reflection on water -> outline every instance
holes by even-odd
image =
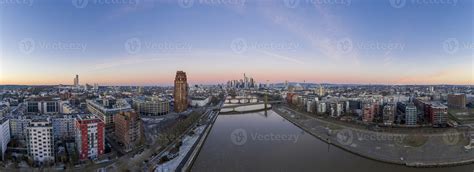
[[[470,165],[446,168],[414,168],[378,162],[360,157],[325,143],[305,132],[271,110],[266,114],[262,112],[237,115],[220,115],[216,121],[192,168],[192,171],[328,171],[345,172],[349,170],[357,172],[363,172],[379,170],[387,172],[473,172],[474,165]]]

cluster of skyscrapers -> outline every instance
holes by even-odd
[[[227,82],[227,87],[229,88],[233,88],[246,89],[253,88],[257,87],[257,85],[255,81],[252,77],[247,77],[245,73],[244,74],[243,79],[237,80],[232,80]]]

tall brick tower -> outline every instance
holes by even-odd
[[[177,71],[174,83],[174,108],[175,112],[182,112],[186,110],[188,106],[188,102],[187,98],[188,94],[188,87],[186,73],[182,71]]]

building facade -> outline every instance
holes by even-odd
[[[365,105],[364,103],[363,112],[363,119],[362,117],[363,122],[369,123],[373,122],[375,114],[375,104],[367,103]]]
[[[465,109],[466,107],[466,95],[464,94],[449,94],[447,98],[448,106],[449,108],[460,109]]]
[[[27,128],[31,120],[29,117],[25,116],[18,116],[18,117],[10,119],[10,131],[11,137],[20,141],[25,141],[27,136]]]
[[[113,116],[120,112],[133,110],[128,102],[123,99],[116,100],[115,98],[104,98],[102,99],[86,100],[87,108],[90,112],[98,117],[104,122],[106,129],[107,132],[113,132],[115,125],[114,126]]]
[[[55,139],[66,140],[71,140],[75,138],[75,116],[73,115],[61,115],[63,116],[58,116],[54,117],[51,119],[53,128],[53,134]]]
[[[188,106],[188,85],[187,80],[186,73],[182,71],[177,71],[174,83],[174,108],[175,112],[182,112],[187,110]]]
[[[139,115],[135,112],[131,111],[133,112],[122,112],[114,116],[115,126],[115,135],[118,141],[124,144],[124,149],[126,150],[130,150],[132,149],[139,144],[141,137],[141,121]]]
[[[79,157],[81,160],[90,159],[94,159],[103,154],[104,154],[105,144],[104,145],[105,139],[105,124],[98,117],[91,115],[84,116],[78,116],[75,123],[75,140],[78,152],[79,152]]]
[[[416,106],[412,103],[409,103],[409,104],[405,106],[405,124],[408,126],[413,126],[417,124],[417,110]]]
[[[434,128],[435,127],[446,127],[447,125],[448,119],[447,110],[447,106],[444,105],[440,103],[432,103],[430,107],[429,105],[429,110],[428,110],[430,118],[430,121]]]
[[[46,164],[54,162],[54,143],[53,128],[49,119],[33,119],[29,124],[27,128],[27,148],[29,156],[34,162],[35,164],[40,165]]]
[[[10,141],[10,127],[8,118],[0,117],[0,146],[1,160],[5,160],[5,156],[4,156],[7,149],[7,146]]]
[[[395,105],[393,104],[388,104],[383,107],[383,113],[382,111],[384,125],[392,125],[395,119]]]
[[[131,101],[133,102],[132,107],[134,110],[142,115],[149,116],[154,116],[165,115],[169,113],[170,109],[170,102],[171,101],[157,98],[143,97],[145,98],[135,98]]]
[[[42,100],[38,101],[32,100],[31,101],[27,101],[27,111],[28,113],[47,114],[53,114],[60,113],[60,101],[58,100]]]

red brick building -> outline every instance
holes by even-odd
[[[174,108],[175,112],[182,112],[187,110],[188,106],[188,85],[187,80],[186,73],[182,71],[177,71],[174,83]]]
[[[115,135],[118,141],[124,144],[124,148],[125,150],[129,150],[133,148],[137,145],[139,144],[141,137],[141,121],[138,114],[133,111],[129,111],[131,112],[121,112],[117,114],[114,116],[115,126]]]
[[[447,98],[448,107],[450,108],[459,109],[465,109],[466,107],[466,95],[464,94],[449,94]]]

